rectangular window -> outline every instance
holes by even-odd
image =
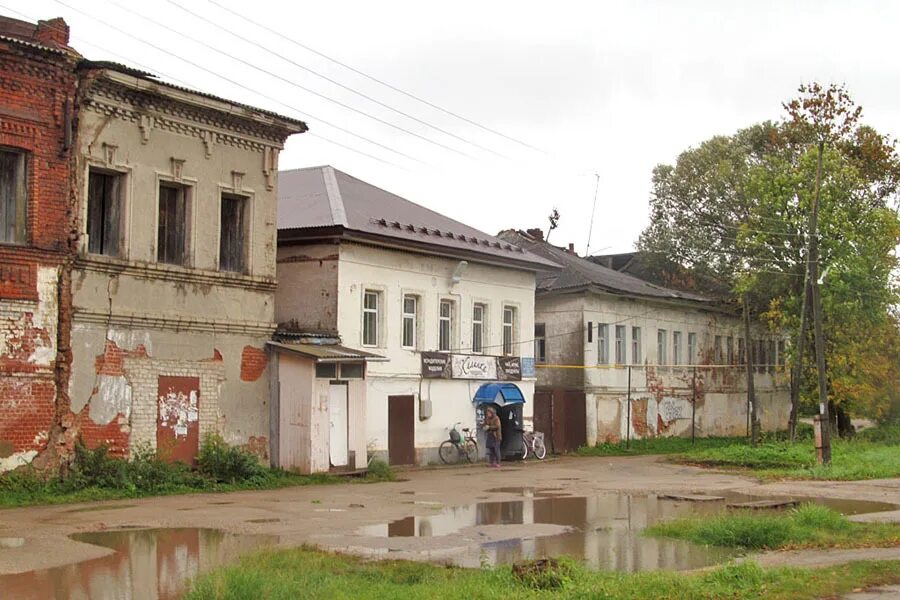
[[[592,343],[593,337],[593,324],[590,320],[587,323],[587,341],[588,343]]]
[[[25,154],[8,150],[0,150],[0,243],[14,243],[21,244],[26,242],[27,199],[26,188],[26,161]]]
[[[682,365],[682,332],[678,331],[673,331],[673,365]]]
[[[667,330],[663,329],[658,329],[657,344],[657,365],[663,365],[667,364]]]
[[[157,251],[157,262],[179,265],[185,265],[187,261],[188,251],[186,222],[188,217],[187,197],[187,191],[185,187],[166,183],[160,185],[159,194],[159,213]]]
[[[641,348],[642,342],[642,333],[640,327],[632,327],[632,363],[637,365],[642,363],[642,352]]]
[[[503,354],[506,355],[511,355],[514,353],[515,333],[516,309],[513,307],[503,307]]]
[[[362,379],[364,375],[364,363],[344,363],[340,365],[340,379]]]
[[[786,345],[784,340],[779,340],[777,349],[778,355],[777,364],[782,367],[786,367]]]
[[[535,326],[534,354],[536,363],[546,363],[546,345],[545,324],[541,323],[536,323]]]
[[[219,265],[220,271],[243,273],[247,272],[247,206],[250,201],[247,197],[229,194],[222,194],[221,203]]]
[[[726,338],[726,364],[730,365],[734,365],[734,339],[731,335]]]
[[[609,336],[608,325],[604,323],[599,323],[597,327],[598,349],[598,364],[609,364]]]
[[[403,299],[402,324],[402,347],[408,349],[414,349],[416,346],[417,330],[417,297],[412,295],[405,295]]]
[[[122,175],[100,172],[92,170],[89,173],[88,189],[87,220],[88,249],[89,253],[111,256],[119,256],[119,251],[121,231],[121,187]]]
[[[767,343],[767,369],[769,373],[774,373],[777,359],[776,354],[776,344],[775,340],[769,340]]]
[[[439,342],[438,351],[449,352],[451,349],[452,322],[453,314],[453,302],[448,300],[441,300],[439,308]]]
[[[317,378],[330,379],[337,379],[337,365],[334,363],[316,363],[315,368],[315,373]]]
[[[689,332],[688,334],[687,353],[687,364],[690,365],[696,364],[695,363],[698,350],[697,345],[697,334]]]
[[[379,337],[378,329],[379,325],[380,297],[380,293],[373,291],[364,291],[363,314],[363,321],[362,344],[365,346],[377,346]]]
[[[627,363],[626,350],[626,326],[622,325],[616,325],[615,330],[615,363],[621,365]]]
[[[757,372],[761,373],[765,372],[765,365],[767,361],[766,354],[766,345],[764,340],[761,339],[756,341],[756,356],[755,360]]]
[[[738,364],[742,365],[746,365],[746,351],[744,338],[740,337],[739,336],[738,340]]]
[[[486,308],[484,304],[479,303],[475,303],[473,309],[472,352],[476,354],[481,354],[484,350],[484,343],[485,321]]]
[[[723,364],[723,341],[721,335],[716,335],[714,338],[714,364],[720,365]]]

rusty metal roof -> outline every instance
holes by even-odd
[[[389,358],[375,354],[350,348],[337,344],[322,344],[282,342],[268,341],[268,345],[279,351],[286,351],[304,356],[323,363],[342,362],[384,362]]]

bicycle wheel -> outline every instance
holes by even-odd
[[[459,450],[456,444],[450,440],[446,440],[439,446],[439,456],[442,462],[446,464],[454,464],[458,462],[460,458],[459,454]]]
[[[532,442],[532,449],[535,456],[540,460],[544,459],[546,457],[547,451],[546,447],[542,438],[535,437]]]
[[[529,452],[529,445],[526,439],[523,437],[522,449],[522,453],[521,460],[526,460],[528,456]]]
[[[476,441],[469,439],[471,440],[466,440],[464,449],[467,460],[471,463],[476,463],[479,459],[479,449]]]

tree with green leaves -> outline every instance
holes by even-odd
[[[795,409],[801,395],[810,399],[815,388],[816,369],[810,353],[796,356],[810,330],[802,325],[808,279],[809,216],[817,193],[816,178],[821,156],[818,215],[817,279],[822,279],[821,298],[825,343],[824,349],[829,400],[840,415],[853,410],[876,414],[871,402],[887,398],[884,390],[861,382],[881,382],[880,387],[890,386],[881,361],[873,360],[862,341],[874,330],[889,336],[898,327],[889,310],[898,300],[896,247],[900,242],[900,219],[897,212],[900,181],[900,159],[890,138],[861,123],[862,112],[842,86],[801,85],[798,97],[784,104],[787,115],[781,121],[758,123],[729,136],[716,136],[682,153],[674,165],[659,165],[653,172],[650,223],[638,242],[644,259],[663,279],[675,264],[696,274],[697,291],[725,292],[733,302],[746,297],[753,314],[771,327],[792,335],[791,358],[796,367],[792,393]],[[897,355],[887,357],[889,364],[900,362]],[[796,424],[797,412],[793,410],[791,428]]]

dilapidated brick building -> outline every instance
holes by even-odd
[[[68,28],[62,18],[32,24],[0,16],[0,472],[31,462],[53,447],[51,442],[59,439],[59,410],[65,403],[69,358],[67,321],[70,308],[67,279],[71,235],[69,203],[70,168],[77,54],[68,45]]]

